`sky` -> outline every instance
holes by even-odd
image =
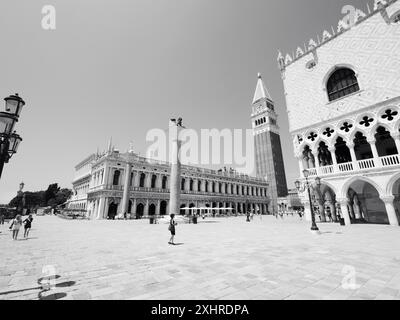
[[[5,166],[0,182],[0,203],[7,203],[16,195],[20,182],[25,182],[25,191],[45,190],[49,184],[57,182],[60,186],[71,188],[74,175],[74,166],[98,148],[104,151],[111,136],[116,148],[125,152],[132,140],[135,152],[145,155],[148,145],[145,134],[153,128],[167,129],[169,118],[181,116],[186,126],[198,130],[205,128],[250,129],[250,110],[259,71],[276,105],[288,186],[291,188],[298,175],[298,163],[294,157],[288,122],[282,81],[276,60],[278,49],[285,53],[294,51],[312,38],[316,39],[325,29],[329,30],[343,17],[342,8],[346,5],[352,5],[366,12],[366,4],[373,5],[372,0],[170,0],[1,0],[0,5],[0,36],[3,45],[0,51],[0,96],[5,97],[16,92],[27,102],[15,129],[24,138],[18,152]],[[56,10],[56,30],[42,29],[42,7],[51,4]]]

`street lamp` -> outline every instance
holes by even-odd
[[[24,100],[16,93],[15,95],[11,95],[5,99],[5,112],[0,112],[0,179],[3,170],[4,164],[9,162],[10,158],[17,152],[19,144],[23,139],[14,131],[14,127],[16,123],[17,123],[23,107],[25,104]]]
[[[307,188],[310,207],[311,212],[312,224],[311,230],[317,232],[319,231],[315,221],[315,216],[312,203],[311,197],[310,188],[314,188],[309,182],[308,178],[309,174],[309,171],[305,169],[304,171],[303,169],[303,174],[306,180],[306,182],[302,185],[301,181],[296,181],[295,183],[296,189],[300,192],[304,192]],[[317,188],[319,188],[321,184],[321,179],[318,177],[316,177],[315,180]]]

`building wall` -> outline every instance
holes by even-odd
[[[150,214],[150,209],[155,207],[155,213],[160,215],[162,202],[167,203],[167,211],[163,213],[168,215],[169,189],[169,181],[170,167],[168,163],[159,163],[142,158],[134,154],[121,154],[113,152],[100,157],[93,162],[89,181],[89,189],[83,188],[87,202],[87,212],[94,219],[104,219],[108,217],[110,208],[114,209],[116,214],[121,215],[126,211],[135,217],[138,205],[143,204],[143,216]],[[231,207],[237,212],[245,212],[247,204],[250,209],[266,214],[268,201],[267,190],[268,184],[263,180],[232,172],[219,172],[201,168],[182,166],[182,191],[181,202],[183,206],[195,205],[197,207]],[[74,181],[74,188],[80,189],[82,181]],[[114,181],[115,171],[120,171],[119,178]],[[76,197],[70,204],[74,205],[80,199]],[[162,181],[164,177],[168,180],[163,188]],[[142,175],[144,175],[143,185],[140,184]],[[156,178],[152,186],[152,176]],[[126,185],[128,186],[128,192],[124,192]],[[211,186],[214,182],[214,192]],[[124,204],[128,205],[126,210]]]
[[[286,96],[290,129],[292,133],[305,127],[331,119],[342,116],[354,111],[358,111],[369,106],[395,97],[400,96],[400,78],[398,72],[400,68],[400,24],[387,24],[380,13],[376,12],[375,14],[342,34],[324,44],[316,49],[317,61],[316,67],[311,70],[306,68],[306,64],[313,59],[313,54],[309,53],[286,67],[284,74],[284,84]],[[328,76],[335,66],[349,66],[356,71],[361,91],[349,97],[329,103],[325,86]]]

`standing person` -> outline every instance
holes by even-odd
[[[9,228],[10,229],[12,230],[12,236],[13,240],[17,240],[18,235],[20,227],[22,226],[22,219],[21,215],[18,214],[13,220]]]
[[[3,225],[4,225],[4,223],[5,217],[3,212],[0,212],[0,224]]]
[[[24,237],[25,239],[28,238],[29,232],[31,228],[31,226],[33,219],[32,215],[30,214],[26,220],[24,220]]]
[[[246,217],[246,222],[250,222],[250,213],[251,212],[247,211],[246,215],[247,219]]]
[[[251,211],[250,217],[252,222],[254,215],[254,211]]]
[[[171,214],[170,217],[171,217],[168,229],[170,232],[171,233],[171,237],[168,243],[174,245],[175,229],[175,227],[177,224],[174,219],[175,215],[176,214]]]

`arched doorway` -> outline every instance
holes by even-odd
[[[356,160],[361,160],[373,158],[373,155],[370,144],[368,142],[366,137],[361,132],[357,132],[355,135],[354,144],[354,149],[356,156]]]
[[[160,215],[163,216],[167,214],[167,201],[161,201],[160,206]]]
[[[352,161],[351,156],[351,154],[349,149],[347,146],[346,142],[342,137],[338,137],[336,141],[335,148],[335,153],[337,161],[338,164],[347,163]]]
[[[108,212],[108,216],[107,214],[108,219],[110,219],[114,220],[116,215],[117,215],[118,204],[114,203],[115,202],[111,202],[109,205]]]
[[[132,204],[133,206],[132,200],[129,200],[128,207],[128,213],[130,214],[132,211]]]
[[[357,180],[350,185],[347,192],[348,200],[349,198],[348,209],[349,213],[352,223],[362,223],[385,224],[389,224],[389,220],[387,215],[386,208],[384,202],[380,199],[379,194],[375,187],[367,181]]]
[[[377,130],[375,136],[376,142],[376,146],[379,157],[383,157],[398,154],[398,150],[397,149],[396,144],[389,131],[387,131],[385,127],[380,126]]]
[[[165,176],[163,176],[162,181],[162,189],[167,189],[167,177]]]
[[[139,219],[143,216],[144,212],[144,204],[140,203],[138,205],[137,203],[136,212],[136,218]]]
[[[156,214],[156,205],[154,204],[150,204],[149,207],[149,215],[152,216]]]

